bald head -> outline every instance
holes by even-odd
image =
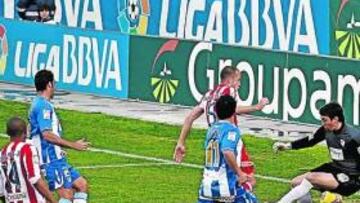
[[[24,135],[25,134],[26,136],[27,129],[25,121],[20,118],[16,117],[12,117],[14,118],[10,118],[7,123],[7,134],[11,137],[20,137]]]

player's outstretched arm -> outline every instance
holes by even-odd
[[[243,114],[250,113],[256,111],[262,110],[269,102],[268,98],[262,98],[259,102],[258,104],[250,106],[237,106],[236,111],[237,114]]]
[[[275,142],[273,145],[273,149],[276,154],[278,151],[282,151],[291,149],[291,143],[287,142]]]
[[[197,106],[192,109],[192,110],[186,117],[179,137],[174,152],[173,158],[176,162],[181,163],[185,155],[186,150],[185,147],[185,142],[190,132],[193,122],[198,118],[204,113],[204,110],[199,106]]]
[[[273,150],[276,152],[285,150],[290,149],[300,149],[304,148],[311,147],[324,140],[325,138],[325,131],[324,127],[320,127],[315,133],[313,136],[308,136],[292,142],[275,142],[273,145]]]
[[[76,141],[74,142],[63,139],[61,137],[57,136],[51,132],[49,131],[44,131],[43,134],[44,139],[56,145],[73,149],[80,151],[82,151],[87,150],[90,146],[90,142],[85,141],[85,139],[84,138]]]
[[[39,192],[46,198],[47,202],[53,203],[57,203],[57,202],[48,188],[47,184],[45,182],[41,177],[34,185]]]

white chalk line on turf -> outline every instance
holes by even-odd
[[[121,151],[117,151],[106,149],[94,148],[90,148],[88,151],[101,153],[114,155],[118,156],[123,157],[138,159],[150,161],[154,161],[164,163],[168,165],[173,165],[182,166],[190,168],[202,169],[203,167],[204,166],[198,164],[184,163],[179,164],[171,160],[163,159],[154,157],[150,157],[146,156],[133,154],[120,152]],[[267,176],[260,175],[255,173],[255,177],[266,180],[283,183],[290,183],[290,180],[282,178]],[[3,137],[8,138],[7,134],[0,133],[0,137]]]
[[[102,165],[84,166],[77,166],[76,169],[100,169],[115,168],[138,167],[156,166],[167,165],[174,165],[171,163],[136,163],[132,164],[120,164],[106,165]]]
[[[201,169],[204,167],[201,165],[197,164],[183,163],[179,164],[175,162],[170,160],[152,157],[145,156],[126,153],[121,152],[112,150],[95,148],[90,148],[89,151],[102,153],[114,155],[124,157],[138,159],[146,160],[151,161],[156,161],[164,163],[168,163],[170,165],[174,164],[175,165],[182,166],[190,168],[194,168]],[[282,178],[273,177],[269,176],[265,176],[257,174],[255,174],[255,177],[262,179],[267,180],[284,183],[290,183],[290,180],[289,180]]]

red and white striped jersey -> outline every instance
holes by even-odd
[[[200,102],[199,105],[205,112],[207,117],[207,120],[209,127],[217,121],[217,118],[215,110],[215,104],[218,99],[222,96],[232,96],[235,100],[238,106],[240,102],[240,99],[238,93],[236,89],[226,84],[220,83],[222,84],[217,85],[213,90],[208,91]],[[239,156],[238,165],[241,167],[244,172],[248,174],[252,174],[255,172],[253,166],[247,167],[243,165],[244,163],[249,164],[247,163],[252,163],[251,161],[245,145],[242,141],[240,146],[237,148],[241,150],[238,152]],[[236,116],[235,119],[235,125],[238,125],[238,122]]]
[[[205,112],[206,113],[208,125],[210,126],[217,121],[217,118],[215,110],[215,104],[218,99],[222,96],[232,96],[235,100],[237,103],[237,105],[239,105],[240,99],[238,93],[236,89],[226,84],[220,83],[222,84],[217,85],[213,90],[208,91],[200,102],[199,105]],[[235,124],[237,125],[237,120]]]
[[[37,151],[35,147],[27,143],[23,142],[11,142],[3,148],[1,152],[0,159],[1,163],[0,168],[1,173],[0,180],[0,184],[2,188],[2,193],[5,197],[6,202],[17,203],[44,203],[46,202],[44,198],[37,190],[34,185],[41,177],[40,172],[39,157]]]

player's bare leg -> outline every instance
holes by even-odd
[[[329,173],[319,172],[310,172],[305,174],[304,174],[297,177],[293,179],[292,184],[295,187],[282,198],[279,202],[280,203],[286,203],[295,201],[308,194],[313,187],[328,190],[336,189],[337,188],[339,184],[336,180],[333,175]]]
[[[74,203],[86,203],[88,198],[88,185],[86,179],[82,177],[80,177],[74,181],[73,186],[73,187],[76,191],[74,195]]]
[[[58,193],[60,200],[59,198],[59,203],[72,203],[73,196],[73,192],[72,189],[67,189],[63,187],[59,188],[58,187],[57,192]]]
[[[337,188],[339,184],[333,175],[329,173],[319,172],[308,172],[293,179],[292,182],[292,186],[294,187],[300,184],[303,180],[305,177],[315,188],[319,188],[327,190],[332,190]]]
[[[307,173],[300,175],[296,177],[291,180],[291,186],[294,187],[298,186],[303,180],[307,175],[309,175],[310,172],[307,172]]]

